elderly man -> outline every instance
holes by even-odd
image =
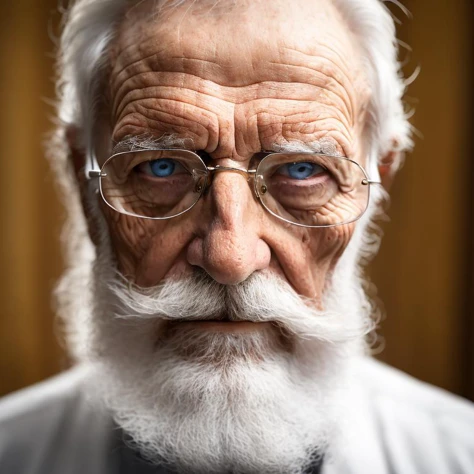
[[[474,472],[474,410],[467,402],[420,383],[367,357],[374,325],[373,308],[364,293],[360,267],[377,249],[372,223],[385,196],[383,189],[410,145],[410,129],[402,109],[403,80],[399,75],[392,18],[379,0],[129,0],[78,0],[68,13],[60,47],[59,78],[61,126],[52,149],[71,219],[65,241],[69,254],[69,269],[58,288],[58,300],[76,367],[54,379],[5,399],[0,405],[0,470],[2,474],[255,473],[467,474]]]

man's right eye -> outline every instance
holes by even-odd
[[[168,177],[172,175],[182,167],[178,161],[173,159],[163,158],[165,159],[160,159],[144,162],[137,166],[137,170],[151,177],[164,178]]]

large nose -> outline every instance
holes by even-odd
[[[248,278],[253,272],[267,268],[270,263],[271,252],[269,247],[263,238],[262,208],[253,195],[246,178],[240,173],[229,171],[223,171],[215,174],[212,184],[208,192],[204,197],[204,206],[206,210],[207,218],[201,220],[197,237],[192,241],[188,248],[188,262],[205,270],[213,279],[222,284],[236,284]]]

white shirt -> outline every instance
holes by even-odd
[[[322,474],[474,474],[474,404],[439,389],[420,382],[392,368],[365,357],[357,366],[358,385],[354,398],[354,408],[346,443],[334,457],[324,460]],[[78,366],[54,378],[6,397],[0,401],[0,474],[110,474],[167,473],[165,468],[151,468],[144,463],[138,467],[117,441],[119,432],[108,414],[102,412],[88,402],[81,389],[88,367]]]

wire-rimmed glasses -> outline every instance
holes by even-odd
[[[188,150],[168,149],[164,150],[142,150],[113,154],[103,165],[100,170],[89,171],[89,178],[99,178],[100,192],[105,202],[113,209],[123,214],[141,218],[162,220],[176,217],[192,209],[212,183],[212,174],[219,172],[236,172],[245,176],[253,188],[256,197],[267,211],[277,218],[295,225],[307,227],[328,227],[350,223],[360,218],[368,207],[371,184],[381,184],[369,179],[363,167],[356,162],[346,157],[314,153],[270,153],[263,157],[254,170],[220,166],[207,166],[198,154]]]

